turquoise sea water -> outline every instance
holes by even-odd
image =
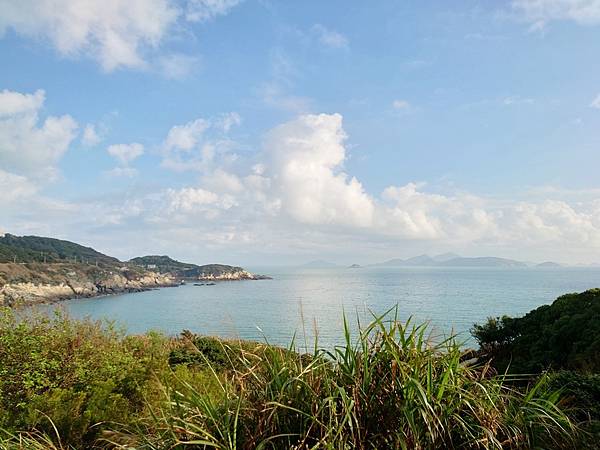
[[[222,282],[212,286],[198,286],[188,285],[139,293],[88,299],[77,299],[61,303],[59,307],[64,308],[74,317],[105,318],[115,320],[131,333],[140,333],[152,329],[175,335],[185,328],[201,334],[248,339],[268,339],[271,343],[287,345],[295,332],[299,343],[304,345],[304,335],[310,343],[316,327],[321,345],[330,345],[339,341],[343,325],[343,311],[354,324],[357,318],[367,321],[371,312],[381,313],[397,305],[399,316],[403,321],[411,316],[417,321],[429,321],[433,332],[438,336],[455,331],[465,340],[469,339],[468,329],[475,323],[497,315],[521,315],[538,306],[552,302],[559,295],[600,286],[600,269],[568,268],[529,269],[415,268],[308,269],[256,268],[256,272],[272,275],[274,280]]]

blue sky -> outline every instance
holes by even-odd
[[[263,0],[115,0],[109,4],[79,0],[0,1],[0,191],[0,230],[17,234],[43,234],[79,241],[124,258],[155,251],[198,262],[291,263],[322,256],[342,262],[363,262],[451,250],[468,255],[494,255],[536,260],[553,259],[571,263],[600,261],[600,185],[597,175],[600,159],[600,0],[559,0],[380,2],[327,1],[279,2]]]

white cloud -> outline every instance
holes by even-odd
[[[99,144],[102,140],[96,129],[95,125],[91,124],[87,124],[84,129],[82,137],[82,142],[84,146],[89,147],[93,147]]]
[[[590,107],[597,109],[600,109],[600,94],[591,102]]]
[[[213,173],[203,177],[203,184],[219,192],[238,193],[242,192],[244,188],[243,183],[237,175],[225,171],[225,170],[218,168]]]
[[[342,34],[336,31],[331,30],[320,24],[317,24],[312,27],[313,34],[314,32],[317,36],[319,41],[323,46],[336,49],[347,49],[349,45],[348,39]]]
[[[222,115],[218,122],[223,131],[227,133],[235,126],[239,126],[241,123],[241,116],[236,112],[231,112]]]
[[[105,1],[73,0],[0,0],[0,35],[10,28],[22,35],[50,41],[60,54],[70,57],[84,55],[89,56],[97,60],[105,71],[111,71],[119,67],[141,67],[145,66],[144,51],[158,46],[177,19],[178,11],[169,0],[117,0]]]
[[[44,91],[39,90],[32,94],[24,94],[5,90],[0,93],[0,166],[5,169],[16,172],[47,178],[54,178],[56,174],[56,164],[68,149],[76,135],[77,123],[70,115],[57,116],[49,116],[42,122],[39,117],[39,113],[44,103],[45,97]]]
[[[495,231],[494,214],[485,210],[483,200],[476,197],[465,195],[450,196],[427,193],[419,190],[419,185],[411,182],[404,186],[388,186],[382,194],[382,200],[386,203],[380,211],[378,225],[384,233],[416,239],[450,239],[454,241],[466,241],[478,239]]]
[[[169,131],[166,139],[164,143],[164,147],[167,151],[176,150],[189,151],[195,147],[210,124],[206,119],[198,119],[183,125],[173,126]]]
[[[163,157],[162,166],[169,169],[179,171],[193,170],[202,171],[209,169],[215,159],[227,155],[234,143],[227,136],[230,130],[241,123],[241,116],[235,112],[230,112],[213,119],[206,119],[200,118],[181,125],[173,126],[169,131],[165,140],[162,145],[162,151]],[[235,154],[228,154],[228,158],[235,158]]]
[[[524,19],[532,24],[532,30],[536,30],[543,29],[548,22],[554,21],[569,20],[584,25],[595,25],[600,24],[600,0],[513,0],[511,4],[513,9]]]
[[[264,84],[259,91],[263,101],[267,105],[282,110],[295,113],[306,113],[312,109],[313,100],[307,97],[299,96],[287,93],[285,89],[277,82],[270,82]]]
[[[221,15],[225,15],[233,8],[242,2],[242,0],[189,0],[187,4],[186,15],[186,19],[192,22],[202,22],[210,20]]]
[[[41,108],[45,101],[45,92],[42,90],[38,90],[33,94],[24,94],[17,92],[9,91],[5,89],[0,94],[0,117],[12,116],[27,113],[36,113]]]
[[[502,99],[502,104],[506,106],[516,105],[533,104],[534,100],[532,98],[522,97],[517,95],[515,96],[509,96]]]
[[[346,137],[342,127],[342,118],[340,114],[306,115],[277,127],[268,134],[265,146],[274,185],[281,197],[282,210],[300,222],[314,224],[334,224],[352,226],[369,226],[373,218],[373,203],[358,180],[349,177],[339,170],[346,156],[343,144]]]
[[[158,59],[158,67],[160,72],[167,78],[177,80],[182,80],[187,78],[200,64],[200,57],[181,54],[171,54],[169,55],[163,56]]]
[[[105,172],[108,177],[121,178],[132,178],[136,177],[139,173],[137,169],[126,166],[117,166],[112,169]]]
[[[392,104],[393,108],[399,110],[405,110],[409,109],[411,105],[410,104],[408,101],[400,99],[397,99],[392,102]]]
[[[177,216],[177,224],[193,227],[193,214],[200,214],[219,226],[230,229],[233,236],[244,235],[248,242],[260,242],[264,238],[275,248],[279,239],[281,251],[294,240],[294,247],[331,249],[326,242],[336,242],[343,237],[360,241],[362,245],[376,245],[380,242],[423,241],[444,245],[509,247],[518,248],[523,245],[533,248],[548,245],[557,248],[568,243],[571,249],[589,246],[600,247],[600,203],[569,203],[545,199],[525,202],[492,200],[465,193],[442,194],[427,192],[423,184],[409,183],[402,186],[388,186],[379,197],[369,195],[360,182],[343,171],[343,164],[347,157],[342,119],[339,114],[302,115],[273,129],[266,135],[262,154],[244,173],[228,171],[216,164],[204,174],[199,185],[170,193],[169,211]],[[307,241],[299,244],[298,236]]]
[[[32,196],[38,191],[37,187],[25,177],[7,172],[1,169],[0,170],[0,191],[3,195],[0,195],[0,206],[18,200],[22,200]]]
[[[41,187],[22,174],[0,169],[0,191],[9,193],[0,197],[3,229],[53,235],[71,230],[76,236],[82,231],[109,239],[118,232],[118,241],[123,243],[125,233],[132,252],[137,253],[157,244],[169,248],[189,249],[192,236],[194,251],[211,249],[211,255],[230,255],[234,252],[245,252],[256,260],[270,254],[342,253],[367,254],[384,249],[456,248],[475,253],[499,254],[524,259],[537,252],[545,259],[593,260],[600,249],[600,204],[596,190],[576,191],[546,186],[525,192],[519,200],[487,198],[459,191],[438,190],[422,183],[407,182],[386,187],[381,194],[369,194],[365,186],[343,168],[348,156],[342,116],[338,114],[302,115],[267,132],[261,151],[234,161],[232,153],[220,144],[229,128],[224,122],[237,121],[231,114],[208,119],[200,119],[172,128],[163,142],[163,151],[178,153],[182,164],[203,162],[197,182],[181,187],[148,192],[132,191],[79,204],[62,202],[43,197]],[[135,176],[137,171],[129,164],[144,151],[140,143],[113,145],[110,154],[120,162],[108,176]]]
[[[119,164],[123,166],[128,166],[129,163],[133,161],[144,153],[144,148],[142,144],[136,143],[132,143],[130,144],[117,144],[111,145],[107,148],[107,152],[118,161]]]

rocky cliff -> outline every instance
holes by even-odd
[[[153,288],[178,285],[183,279],[194,280],[249,280],[268,279],[269,277],[254,275],[240,267],[218,264],[198,265],[176,261],[167,256],[152,255],[136,258],[126,262],[73,242],[38,236],[18,236],[7,234],[0,237],[0,306],[49,302],[71,298],[86,297],[127,292],[134,292]]]
[[[100,269],[94,266],[88,266],[80,264],[25,264],[3,263],[0,267],[0,306],[10,306],[50,302],[67,299],[147,290],[158,287],[173,286],[177,285],[177,280],[169,274],[161,274],[149,271],[133,271],[125,267],[119,270]]]
[[[239,280],[254,280],[269,279],[271,278],[263,275],[255,275],[240,267],[221,264],[215,264],[199,265],[177,261],[165,255],[150,255],[131,259],[127,262],[138,267],[155,270],[161,273],[169,273],[176,277],[181,279],[194,280],[228,281]]]

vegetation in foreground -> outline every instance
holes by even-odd
[[[158,335],[126,336],[109,324],[71,320],[59,315],[51,319],[39,317],[19,322],[9,310],[3,310],[0,321],[0,449],[77,449],[96,448],[149,449],[217,448],[222,449],[388,449],[481,448],[567,448],[576,446],[577,428],[567,414],[560,391],[554,390],[544,375],[522,388],[517,389],[503,376],[496,375],[489,365],[471,365],[461,361],[461,349],[452,339],[435,344],[428,340],[426,327],[399,323],[392,314],[377,318],[354,338],[344,329],[345,344],[329,351],[317,348],[305,354],[265,344],[216,340],[186,332],[175,340]]]
[[[583,432],[579,448],[600,448],[600,289],[592,289],[581,293],[566,294],[558,298],[550,305],[544,305],[519,318],[505,317],[489,318],[486,323],[474,326],[472,333],[478,342],[483,355],[498,372],[515,374],[532,373],[548,373],[549,384],[556,389],[560,389],[565,402],[575,406],[572,412],[573,419],[578,422]]]

